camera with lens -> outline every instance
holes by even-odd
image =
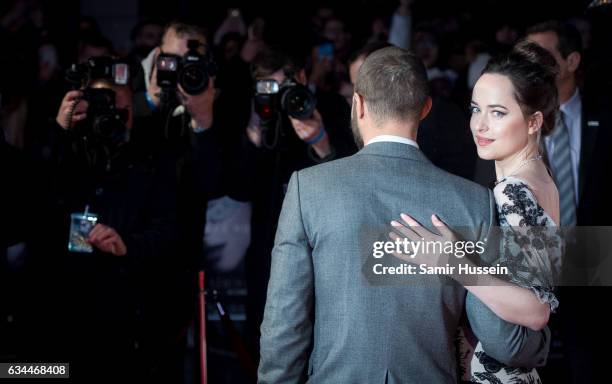
[[[163,92],[175,91],[179,84],[187,94],[194,95],[200,94],[206,90],[209,84],[210,78],[216,74],[216,65],[207,49],[206,54],[201,54],[198,50],[201,44],[198,40],[188,40],[188,52],[183,56],[162,53],[158,55],[156,62],[157,74],[157,83]]]
[[[66,80],[71,84],[74,89],[85,89],[91,86],[92,83],[97,80],[105,80],[115,85],[128,85],[130,78],[129,64],[124,61],[110,57],[106,56],[102,57],[93,57],[89,59],[84,63],[74,64],[66,71]]]
[[[125,141],[126,133],[126,123],[128,119],[128,110],[116,108],[116,94],[112,89],[103,86],[104,84],[126,86],[129,81],[129,67],[127,63],[110,57],[97,57],[80,64],[73,64],[66,74],[66,80],[71,84],[73,89],[79,89],[83,92],[82,100],[88,101],[87,119],[76,127],[77,133],[85,137],[107,144],[115,144]],[[98,88],[97,83],[103,84]],[[77,101],[74,105],[76,108]]]
[[[83,91],[83,99],[88,102],[88,124],[84,124],[85,128],[85,135],[91,133],[93,137],[108,144],[116,144],[125,141],[126,129],[126,124],[128,117],[128,110],[117,108],[115,101],[115,93],[112,89],[104,88],[88,88]]]
[[[313,114],[316,107],[316,97],[307,87],[297,82],[294,78],[288,77],[280,84],[275,79],[267,79],[256,81],[256,91],[254,103],[256,112],[262,120],[271,120],[281,111],[294,118],[299,119],[304,119],[309,118]]]

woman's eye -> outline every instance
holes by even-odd
[[[479,111],[478,107],[472,106],[470,108],[470,112],[473,114],[479,112]]]
[[[500,111],[495,110],[491,112],[493,116],[497,118],[501,118],[501,117],[505,116],[505,113]]]

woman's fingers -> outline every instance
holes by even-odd
[[[408,250],[406,253],[395,251],[391,253],[395,257],[413,264],[428,264],[429,257],[419,252],[415,252]],[[402,239],[400,236],[393,232],[390,232],[388,235],[391,240],[395,242],[397,238],[398,239]]]
[[[434,235],[435,235],[424,227],[421,226],[420,223],[410,216],[404,213],[401,213],[400,216],[404,222],[406,222],[410,227],[419,237],[421,239],[427,240],[428,239],[433,239]]]
[[[401,213],[400,216],[406,223],[412,227],[420,227],[420,224],[414,219],[410,216],[404,213]]]
[[[432,213],[431,219],[432,223],[444,238],[449,239],[454,239],[455,237],[453,232],[447,227],[445,223],[441,221],[437,215],[433,214]]]
[[[401,223],[395,220],[394,220],[389,224],[395,229],[406,238],[410,240],[417,240],[421,237],[410,228],[407,227]]]
[[[391,253],[396,257],[405,261],[414,261],[412,257],[408,254],[407,254],[396,252]],[[391,240],[395,242],[397,238],[398,239],[401,239],[399,235],[398,235],[394,232],[390,232],[388,235]]]

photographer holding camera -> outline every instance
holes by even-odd
[[[291,141],[296,138],[303,142],[308,151],[310,165],[351,154],[356,150],[349,128],[350,124],[350,108],[336,94],[319,92],[315,95],[309,88],[304,68],[284,54],[273,50],[263,50],[254,60],[252,67],[252,76],[256,83],[256,92],[253,111],[246,133],[249,139],[256,147],[271,149],[277,145],[281,148],[285,145],[292,145]],[[274,125],[284,125],[295,133],[276,132]],[[274,142],[282,139],[277,133],[283,134],[285,143]],[[322,119],[321,110],[326,120]]]
[[[47,297],[31,318],[42,323],[42,340],[34,349],[50,360],[65,359],[71,363],[71,377],[92,380],[90,372],[99,372],[98,379],[102,381],[110,380],[96,365],[103,360],[114,368],[107,373],[113,377],[140,378],[172,382],[181,374],[181,342],[177,336],[191,304],[181,293],[180,281],[186,263],[176,251],[178,236],[176,217],[177,186],[176,165],[171,155],[131,142],[130,137],[134,122],[132,115],[132,92],[127,83],[129,76],[125,65],[111,58],[92,58],[86,64],[73,66],[66,77],[78,87],[65,95],[51,130],[54,138],[47,168],[49,186],[45,210],[41,216],[46,224],[37,243],[36,274],[32,280],[42,286]]]
[[[149,114],[160,109],[175,107],[172,111],[172,117],[188,113],[189,117],[189,127],[196,132],[202,132],[210,128],[213,122],[214,80],[215,69],[207,51],[205,32],[200,27],[179,22],[171,22],[165,29],[160,46],[153,49],[142,62],[142,79],[137,79],[144,82],[144,90],[141,83],[139,87],[141,92],[137,92],[137,108],[143,108],[142,101],[146,103],[146,109],[140,109],[136,111],[137,116]],[[192,73],[186,68],[188,64],[192,64]],[[161,78],[159,72],[163,72]],[[162,84],[157,83],[160,79]]]
[[[170,151],[176,163],[179,180],[179,194],[178,219],[180,228],[182,252],[190,256],[194,262],[201,253],[207,203],[211,199],[221,195],[221,147],[219,143],[219,124],[214,117],[216,93],[215,85],[216,65],[209,51],[204,30],[198,26],[174,20],[166,26],[160,44],[142,61],[133,83],[135,128],[130,139],[153,152],[163,152]]]
[[[281,207],[289,178],[293,172],[316,164],[350,155],[357,151],[350,128],[350,108],[343,98],[336,94],[319,92],[315,94],[308,87],[304,68],[279,51],[265,50],[257,55],[251,65],[253,80],[257,83],[251,109],[251,118],[246,130],[247,139],[242,154],[245,158],[244,162],[252,168],[247,173],[252,179],[247,185],[251,187],[251,198],[253,209],[251,225],[252,239],[246,261],[248,290],[250,298],[247,308],[249,332],[254,351],[258,351],[259,328],[262,318],[270,267],[270,259]]]

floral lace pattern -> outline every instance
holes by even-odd
[[[524,181],[515,177],[507,177],[494,187],[494,192],[502,235],[500,265],[508,267],[510,281],[518,285],[532,290],[541,302],[550,305],[551,311],[555,311],[559,303],[553,291],[554,282],[560,271],[563,244],[556,224],[538,203],[533,193]],[[471,363],[471,382],[495,384],[511,383],[516,384],[542,384],[536,369],[508,367],[487,355],[478,342]]]
[[[476,383],[501,384],[543,384],[535,369],[515,368],[506,366],[486,354],[482,349],[479,343],[474,354],[472,365],[474,369],[474,361],[477,361],[480,368],[478,371],[473,371],[471,382]]]
[[[507,267],[510,272],[510,281],[520,286],[533,290],[540,301],[550,305],[551,311],[555,311],[559,303],[553,291],[554,287],[554,282],[560,273],[563,243],[556,224],[537,202],[535,196],[531,191],[526,183],[515,177],[508,177],[495,187],[494,191],[500,226],[503,234],[500,264]]]

